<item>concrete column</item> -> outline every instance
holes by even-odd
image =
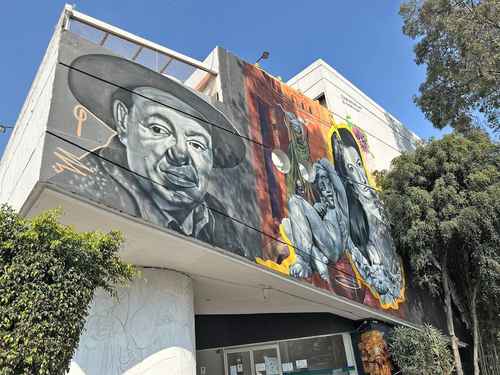
[[[164,374],[175,375],[196,375],[196,363],[194,322],[193,289],[191,278],[174,271],[154,269],[140,269],[141,275],[127,288],[120,288],[118,300],[112,298],[102,291],[96,294],[79,346],[71,365],[69,375],[116,375],[120,374],[135,375],[141,374],[154,375]]]

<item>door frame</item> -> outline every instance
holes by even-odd
[[[279,347],[279,343],[268,343],[270,344],[265,344],[247,345],[235,347],[228,349],[223,349],[224,361],[224,367],[225,375],[230,375],[228,370],[227,354],[245,352],[249,352],[250,354],[251,375],[256,375],[254,355],[254,351],[259,350],[272,349],[276,349],[277,357],[278,358],[280,375],[282,375],[281,360]]]

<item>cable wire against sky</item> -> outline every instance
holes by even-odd
[[[267,150],[272,151],[272,147],[258,141],[249,137],[239,134],[234,133],[229,130],[207,120],[203,118],[184,111],[175,107],[171,106],[159,101],[148,97],[143,94],[134,91],[128,88],[126,88],[104,79],[61,62],[58,63],[69,69],[74,70],[105,83],[133,94],[178,112],[184,115],[224,131],[234,136],[238,136],[245,140],[256,144]],[[365,186],[375,191],[377,191],[372,186],[351,180],[349,178],[349,181]],[[320,121],[318,122],[323,126],[326,126]],[[394,148],[394,149],[400,153],[400,151]]]
[[[69,69],[72,69],[93,78],[101,81],[105,83],[139,96],[163,106],[176,111],[196,120],[200,121],[214,127],[227,132],[233,136],[239,136],[244,139],[260,146],[265,149],[271,150],[271,147],[250,138],[232,132],[216,124],[199,117],[183,111],[179,109],[143,95],[132,90],[121,86],[109,81],[61,62],[58,63]],[[164,185],[129,169],[100,155],[95,151],[90,150],[68,139],[49,130],[46,130],[47,133],[55,137],[80,149],[88,154],[92,154],[97,157],[143,179],[147,180],[157,185],[165,187]],[[225,213],[208,206],[203,202],[206,208],[237,223],[257,232],[279,243],[289,246],[290,244],[271,234],[267,233]],[[308,254],[305,250],[298,248],[294,245],[290,245],[298,254],[305,254],[312,259],[316,260],[326,265],[330,264],[317,257],[312,254]],[[373,190],[376,191],[372,186],[338,176],[342,179],[368,187]],[[339,269],[333,266],[339,272],[347,274],[344,270]]]
[[[304,250],[297,247],[293,244],[288,243],[283,240],[250,225],[221,211],[209,206],[204,202],[199,203],[211,211],[217,214],[225,217],[235,222],[259,233],[277,242],[291,247],[300,254],[307,254],[307,256],[318,261],[323,264],[328,265],[330,262],[325,262],[321,259],[313,255],[308,253]],[[129,169],[124,166],[106,158],[94,151],[86,148],[57,134],[50,130],[46,130],[46,133],[84,151],[88,154],[91,154],[102,160],[109,163],[138,177],[144,179],[153,183],[153,184],[168,188],[168,187],[160,183]],[[347,275],[352,276],[345,271],[334,266],[330,266],[338,271]],[[189,197],[190,198],[193,203],[195,201]]]

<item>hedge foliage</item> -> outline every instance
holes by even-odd
[[[59,223],[60,211],[49,211],[31,219],[25,219],[5,205],[0,207],[0,375],[23,374],[57,375],[66,373],[78,344],[95,290],[100,287],[115,296],[114,286],[130,281],[135,273],[133,267],[120,261],[118,251],[122,243],[122,236],[117,232],[104,233],[96,232],[79,233],[71,227]]]
[[[413,328],[401,326],[396,327],[390,337],[389,346],[392,358],[395,364],[400,368],[403,375],[447,375],[452,373],[453,369],[453,357],[450,349],[449,340],[437,329],[427,324],[422,330],[417,330]]]

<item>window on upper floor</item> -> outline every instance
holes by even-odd
[[[327,106],[326,97],[324,93],[321,93],[320,95],[315,98],[315,100],[319,102],[319,104],[326,108],[328,108]]]

